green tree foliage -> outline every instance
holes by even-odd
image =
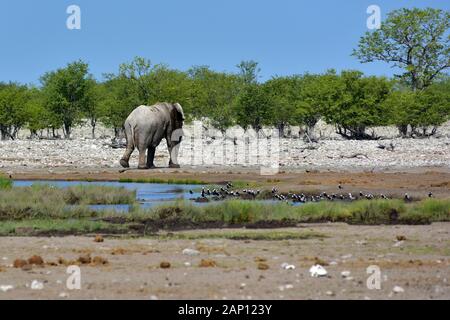
[[[391,123],[398,126],[400,131],[404,136],[408,135],[417,136],[427,136],[435,134],[437,127],[449,119],[450,111],[450,80],[447,78],[433,84],[423,91],[402,90],[398,90],[389,95],[385,102],[386,108],[390,108],[390,112],[393,116]]]
[[[242,61],[236,66],[239,70],[239,74],[241,78],[245,84],[254,84],[258,82],[259,74],[261,70],[258,65],[259,65],[258,62],[251,60],[247,60],[249,61]]]
[[[59,69],[55,71],[46,73],[41,79],[46,107],[53,113],[55,120],[54,125],[58,127],[63,127],[65,137],[69,138],[71,133],[72,127],[80,121],[84,110],[86,110],[91,102],[92,97],[91,92],[95,83],[92,79],[88,72],[88,65],[80,60],[75,62],[70,63],[64,68]]]
[[[446,69],[450,67],[450,36],[448,32],[450,25],[450,13],[437,9],[428,8],[424,9],[413,8],[408,10],[404,8],[391,12],[383,23],[380,29],[373,32],[367,32],[360,40],[358,49],[354,51],[353,55],[359,58],[361,62],[384,61],[404,70],[401,79],[408,83],[412,90],[420,90],[431,85],[434,79]]]
[[[291,77],[275,77],[266,82],[263,86],[265,91],[270,97],[270,103],[272,103],[273,116],[269,123],[278,129],[281,137],[284,133],[285,127],[289,125],[297,125],[304,124],[306,120],[310,115],[308,107],[304,102],[302,98],[302,90],[306,80],[300,76],[293,76]]]
[[[253,129],[257,131],[261,130],[264,125],[271,125],[274,114],[274,103],[271,96],[264,87],[257,84],[247,84],[238,99],[236,110],[237,124],[244,128],[252,127]]]
[[[27,118],[27,127],[30,131],[32,138],[39,137],[43,137],[43,131],[48,128],[55,127],[54,116],[45,106],[45,100],[42,91],[37,88],[31,88],[29,91],[28,101],[26,102]]]
[[[213,71],[205,66],[198,66],[190,69],[188,73],[191,80],[191,99],[192,107],[190,112],[192,117],[197,118],[209,118],[212,125],[220,130],[224,131],[229,127],[233,125],[235,121],[235,108],[241,89],[242,82],[239,76],[231,74]]]
[[[165,101],[173,103],[178,102],[183,106],[187,114],[190,114],[191,105],[190,92],[191,84],[187,73],[169,68],[164,65],[156,65],[147,76],[147,81],[148,85],[151,89],[149,99],[145,104],[151,105],[156,103]]]
[[[387,124],[390,117],[389,110],[384,102],[390,92],[393,84],[386,78],[368,77],[364,77],[362,73],[357,71],[343,71],[337,81],[333,80],[334,84],[328,87],[332,91],[325,96],[332,97],[326,104],[323,111],[324,117],[327,122],[335,125],[338,133],[347,138],[356,139],[374,138],[366,133],[366,128],[372,126],[381,126]]]
[[[9,139],[15,139],[19,130],[25,125],[27,120],[26,113],[27,111],[25,105],[28,98],[28,91],[27,87],[16,83],[10,83],[8,84],[0,84],[0,126],[1,138],[2,140]]]

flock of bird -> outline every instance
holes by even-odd
[[[317,195],[306,195],[303,193],[294,193],[290,192],[286,194],[280,193],[276,187],[272,188],[271,193],[268,193],[260,199],[270,199],[287,202],[300,203],[328,201],[351,201],[364,199],[368,200],[379,199],[391,199],[386,194],[380,194],[376,195],[371,193],[364,193],[361,191],[356,196],[351,193],[342,193],[344,187],[339,183],[338,188],[341,192],[340,194],[323,192]],[[224,200],[228,198],[238,198],[250,200],[256,199],[258,195],[262,194],[261,190],[246,189],[240,190],[233,190],[233,184],[229,181],[225,187],[215,188],[211,190],[207,188],[203,187],[200,194],[201,197],[194,199],[200,202],[212,200],[216,201],[220,200]],[[406,192],[403,199],[408,202],[412,200],[411,196]],[[427,197],[432,198],[433,197],[433,193],[429,192]],[[194,195],[194,192],[190,189],[189,193]]]

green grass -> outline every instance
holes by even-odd
[[[400,200],[361,200],[350,203],[336,202],[329,202],[311,203],[295,207],[284,203],[271,204],[238,200],[230,200],[201,207],[195,206],[190,203],[181,201],[145,210],[137,207],[126,218],[136,222],[149,220],[186,221],[195,223],[220,222],[231,224],[249,224],[264,221],[293,221],[301,223],[312,222],[344,222],[352,224],[364,224],[368,225],[379,224],[425,224],[438,221],[450,221],[450,199],[431,199],[418,202],[407,204]]]
[[[78,186],[62,189],[50,185],[40,184],[35,184],[29,187],[19,187],[0,190],[0,221],[27,219],[58,218],[79,218],[96,216],[95,212],[86,206],[90,204],[134,204],[136,195],[134,191],[130,191],[123,188],[91,186]]]
[[[7,236],[35,235],[44,234],[79,234],[94,233],[107,230],[109,232],[126,232],[126,226],[122,225],[115,225],[100,221],[93,221],[85,219],[35,219],[31,220],[9,221],[0,223],[0,236]]]
[[[164,184],[176,184],[180,185],[184,184],[193,185],[204,185],[208,184],[207,182],[199,180],[193,179],[172,179],[150,178],[141,178],[137,179],[129,178],[122,178],[118,181],[121,183],[143,183]]]
[[[0,175],[0,190],[3,189],[8,189],[12,188],[13,182],[12,180],[8,178],[3,176],[4,175]]]
[[[223,231],[209,231],[205,232],[201,231],[191,232],[179,232],[168,234],[159,234],[157,238],[164,239],[198,240],[203,239],[219,239],[242,240],[265,240],[269,241],[286,240],[292,240],[321,239],[326,238],[326,234],[310,231],[288,231],[266,230],[259,231],[251,230],[225,230]]]

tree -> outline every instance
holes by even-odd
[[[11,139],[15,139],[19,130],[26,124],[26,110],[25,106],[28,96],[28,87],[14,83],[0,85],[0,126],[1,138],[2,140]]]
[[[275,77],[264,83],[264,89],[270,97],[270,100],[273,104],[273,118],[269,120],[271,124],[278,128],[281,137],[284,135],[284,130],[287,125],[295,125],[302,124],[306,117],[306,114],[301,114],[304,110],[301,97],[302,90],[303,78],[299,76],[293,76],[291,77]]]
[[[62,125],[65,137],[70,138],[72,127],[80,121],[83,110],[86,110],[91,98],[91,92],[94,83],[91,76],[88,72],[88,64],[81,61],[70,63],[64,68],[51,72],[46,73],[41,79],[46,106],[56,117],[58,126]]]
[[[450,67],[450,36],[448,32],[450,24],[450,13],[437,9],[428,8],[424,9],[404,9],[392,11],[380,28],[373,32],[367,32],[360,40],[358,48],[352,53],[363,63],[378,61],[383,61],[391,64],[395,67],[404,69],[405,73],[399,76],[404,81],[415,91],[423,89],[431,85],[436,78],[446,69]]]
[[[103,98],[101,102],[105,111],[104,123],[108,126],[114,128],[116,138],[118,138],[123,127],[124,122],[133,109],[140,105],[140,99],[136,90],[136,88],[128,78],[120,75],[107,75],[107,80],[100,85],[104,88],[103,93]]]
[[[257,131],[261,130],[264,125],[270,125],[274,112],[274,104],[269,94],[265,91],[263,87],[257,84],[248,84],[238,99],[236,110],[237,116],[237,122],[241,127],[246,128],[250,126]]]
[[[136,57],[129,63],[124,63],[119,66],[119,72],[118,77],[120,77],[129,80],[129,84],[134,87],[133,89],[135,94],[137,95],[137,100],[140,102],[135,106],[146,104],[150,101],[151,97],[151,89],[150,80],[149,76],[152,71],[151,63],[150,60],[140,57]]]
[[[337,82],[333,81],[336,88],[331,89],[337,93],[334,97],[333,101],[329,101],[325,107],[324,116],[326,121],[335,125],[338,133],[346,138],[353,139],[370,139],[375,137],[366,134],[366,128],[372,126],[378,126],[387,125],[390,114],[384,102],[391,90],[392,86],[391,82],[387,78],[367,77],[363,77],[363,73],[356,71],[343,71]]]
[[[93,79],[88,79],[91,90],[87,91],[86,98],[82,111],[84,116],[88,118],[91,126],[91,135],[94,140],[95,138],[95,131],[98,121],[104,117],[106,112],[104,103],[102,103],[106,97],[105,86],[99,84]]]
[[[151,105],[160,102],[166,102],[173,103],[177,102],[181,104],[185,112],[189,114],[191,101],[190,100],[190,93],[191,81],[186,72],[184,72],[168,68],[166,65],[156,65],[147,76],[147,85],[152,89],[147,104]]]
[[[247,61],[242,61],[236,66],[239,70],[239,74],[245,84],[253,84],[258,82],[258,80],[259,74],[261,70],[258,66],[258,62],[251,60]]]
[[[212,125],[223,132],[235,122],[235,108],[242,85],[242,81],[237,75],[212,71],[207,66],[196,66],[187,71],[191,81],[191,86],[190,90],[192,107],[191,110],[192,115],[197,118],[208,117]]]
[[[27,127],[30,131],[30,138],[38,137],[42,137],[42,130],[52,127],[54,119],[53,115],[45,106],[45,100],[42,91],[37,88],[31,88],[29,91],[29,95],[25,107],[26,109]],[[39,134],[39,130],[41,133]]]

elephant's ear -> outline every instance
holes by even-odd
[[[180,104],[178,103],[176,103],[173,105],[174,107],[181,116],[183,121],[184,119],[185,121],[185,118],[183,110]]]

